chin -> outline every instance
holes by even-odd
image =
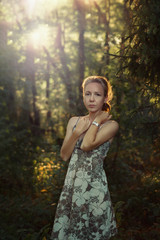
[[[88,109],[89,112],[95,113],[99,111],[100,110],[92,109]]]

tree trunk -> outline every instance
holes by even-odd
[[[85,63],[85,56],[84,51],[85,53],[84,46],[84,42],[85,24],[86,24],[85,19],[85,4],[84,0],[76,0],[75,3],[76,8],[78,12],[78,21],[79,39],[78,56],[78,66],[79,72],[78,85],[77,110],[78,113],[82,111],[82,106],[83,102],[82,95],[82,83],[84,79]]]
[[[2,96],[3,96],[5,100],[4,99],[5,104],[3,105],[2,103],[2,109],[5,105],[7,110],[7,115],[8,115],[11,121],[12,121],[17,118],[17,113],[15,97],[16,96],[15,83],[15,73],[17,65],[16,64],[17,58],[16,60],[16,55],[12,55],[16,52],[15,51],[7,45],[8,38],[7,36],[9,28],[9,24],[5,21],[1,21],[0,24],[0,74],[1,72],[0,79],[0,85],[2,86],[3,92]]]
[[[104,50],[105,58],[103,55],[103,59],[105,59],[106,66],[108,66],[110,63],[110,57],[109,53],[110,49],[109,41],[111,39],[109,38],[110,32],[110,0],[106,0],[105,3],[105,14],[101,9],[100,7],[95,0],[94,4],[98,12],[98,24],[101,25],[99,24],[104,24],[105,30],[105,37],[104,46]],[[99,74],[101,74],[101,69],[99,69]]]
[[[34,59],[34,50],[31,44],[28,42],[27,48],[26,51],[26,80],[27,86],[28,84],[31,89],[32,93],[32,103],[33,115],[30,115],[30,118],[34,126],[40,126],[40,118],[39,111],[36,104],[37,100],[37,94],[36,85],[35,76]]]
[[[57,35],[55,43],[55,48],[56,46],[59,50],[59,55],[61,63],[63,67],[63,74],[61,69],[60,71],[59,69],[60,76],[62,80],[66,87],[68,97],[69,101],[69,106],[71,113],[74,110],[75,106],[74,95],[72,87],[71,78],[71,74],[69,69],[67,65],[66,56],[64,49],[64,42],[62,45],[63,36],[62,27],[60,23],[58,26]],[[55,66],[53,67],[58,68],[56,64],[54,62],[52,58],[52,66]],[[49,56],[48,54],[50,53],[47,53],[48,57]],[[51,61],[51,56],[50,59]]]
[[[104,44],[105,48],[106,52],[105,51],[106,55],[106,65],[108,66],[110,62],[110,58],[109,54],[110,48],[109,42],[110,38],[109,34],[110,36],[110,0],[106,0],[105,4],[106,10],[105,26],[105,32],[106,30],[105,37],[105,46]]]
[[[47,122],[47,126],[49,123],[49,121],[51,117],[51,110],[49,108],[49,104],[50,90],[50,73],[49,75],[50,71],[50,65],[49,61],[47,61],[47,65],[46,76],[46,98],[47,112],[46,118]]]
[[[2,49],[6,47],[7,45],[7,38],[8,26],[7,22],[2,22],[1,20],[0,25],[0,49]]]

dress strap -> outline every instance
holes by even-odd
[[[72,131],[74,131],[80,118],[79,116],[74,126],[73,127]]]

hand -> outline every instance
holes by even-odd
[[[75,131],[79,134],[77,135],[80,135],[87,131],[91,124],[91,123],[88,116],[83,116],[85,117],[81,117],[77,124]]]
[[[95,119],[95,121],[99,123],[100,124],[102,124],[111,119],[112,115],[111,116],[108,112],[102,111],[99,113],[98,114]]]

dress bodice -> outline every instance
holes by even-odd
[[[105,158],[108,152],[110,146],[110,142],[108,141],[105,142],[99,146],[94,149],[90,151],[88,151],[86,152],[81,149],[80,148],[81,144],[83,139],[79,139],[76,144],[74,150],[74,152],[79,151],[85,153],[85,154],[91,156],[89,155],[94,155],[95,153],[97,157],[97,154],[100,156],[104,158]]]
[[[80,155],[82,154],[87,156],[88,154],[88,156],[95,155],[97,158],[97,155],[103,159],[106,157],[110,146],[110,142],[108,141],[105,142],[96,148],[90,151],[86,152],[81,149],[80,148],[84,136],[80,138],[79,138],[76,144],[73,152],[72,155],[76,153],[79,153]],[[77,120],[76,124],[74,125],[73,130],[74,131],[80,118],[80,116]]]

